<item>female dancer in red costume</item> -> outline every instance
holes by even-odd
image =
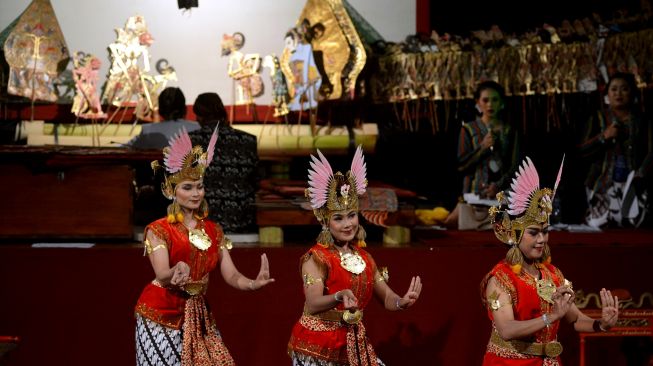
[[[420,277],[413,277],[407,292],[402,296],[397,295],[387,284],[387,275],[378,269],[371,255],[364,248],[365,231],[358,222],[358,196],[364,193],[367,186],[366,169],[361,148],[359,146],[352,161],[351,170],[344,175],[338,171],[335,175],[326,159],[318,150],[319,159],[312,157],[307,193],[315,214],[322,226],[322,231],[318,237],[317,242],[301,259],[301,272],[304,283],[305,301],[303,314],[293,328],[289,344],[289,353],[295,366],[324,365],[383,365],[376,355],[366,335],[362,320],[364,309],[374,294],[391,311],[406,309],[414,304],[419,297],[422,286]]]
[[[274,281],[269,275],[269,266],[265,253],[261,257],[261,267],[256,279],[249,279],[238,271],[230,256],[231,243],[224,235],[220,225],[207,219],[208,209],[202,177],[207,166],[211,163],[217,138],[216,128],[205,153],[200,146],[193,147],[187,131],[183,127],[181,132],[171,139],[170,146],[164,149],[164,163],[167,174],[162,189],[165,196],[174,202],[169,206],[167,217],[154,221],[146,227],[144,244],[155,274],[155,279],[145,287],[136,305],[136,347],[137,365],[181,365],[196,366],[235,365],[233,360],[223,342],[212,315],[208,308],[205,295],[208,288],[209,273],[218,266],[225,281],[230,285],[240,290],[256,290]],[[158,167],[158,162],[154,161],[153,168]]]
[[[549,216],[552,209],[552,203],[562,172],[561,167],[553,190],[546,188],[540,189],[538,174],[531,160],[527,158],[513,182],[509,198],[504,197],[503,192],[497,195],[499,206],[490,207],[490,215],[497,238],[510,247],[505,259],[498,263],[486,276],[481,285],[481,295],[493,325],[483,365],[559,365],[562,346],[557,340],[557,336],[560,320],[564,319],[573,324],[575,330],[580,332],[607,331],[616,324],[618,317],[618,299],[605,289],[601,289],[602,319],[592,319],[582,313],[574,303],[574,292],[560,270],[551,264],[550,249],[548,245]]]

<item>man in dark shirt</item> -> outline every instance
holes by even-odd
[[[193,106],[193,110],[202,128],[189,133],[194,145],[207,146],[214,129],[218,125],[218,138],[212,163],[207,169],[204,176],[204,183],[207,188],[205,197],[209,205],[209,217],[223,226],[224,233],[257,233],[255,197],[259,181],[257,170],[258,159],[257,146],[257,140],[254,135],[232,128],[227,121],[227,113],[218,94],[214,93],[203,93],[198,96]]]

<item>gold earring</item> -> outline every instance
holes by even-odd
[[[545,264],[550,264],[551,262],[552,261],[550,248],[548,244],[545,244],[544,246],[543,253],[541,261]]]
[[[176,198],[173,198],[173,202],[167,207],[167,220],[169,223],[173,223],[178,222],[183,223],[184,219],[184,216],[182,212],[181,213],[181,208],[177,202]]]
[[[359,225],[358,232],[357,230],[356,238],[358,239],[358,243],[357,243],[359,247],[366,247],[367,245],[365,241],[366,237],[366,232],[362,225]]]
[[[520,274],[523,264],[523,256],[517,244],[513,243],[511,247],[508,251],[506,255],[506,260],[515,274]]]
[[[328,227],[329,226],[324,225],[322,226],[322,230],[320,233],[317,238],[317,243],[323,247],[326,248],[333,244],[334,243],[334,239]]]
[[[208,203],[205,198],[203,199],[197,212],[194,216],[197,220],[201,220],[207,217],[208,217],[209,210]]]

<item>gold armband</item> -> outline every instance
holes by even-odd
[[[488,296],[488,300],[487,298],[489,308],[493,311],[496,311],[502,306],[506,304],[501,304],[499,300],[499,294],[495,291],[494,291]]]
[[[375,283],[380,282],[382,281],[387,283],[389,280],[389,272],[387,267],[380,267],[379,272],[379,277],[375,279]]]
[[[231,240],[231,239],[226,236],[224,236],[222,242],[220,246],[221,249],[225,249],[229,251],[233,248],[233,244]]]
[[[144,255],[148,255],[160,249],[167,249],[167,246],[164,244],[160,244],[154,247],[152,247],[152,245],[147,238],[144,241],[144,247],[145,251]]]
[[[323,279],[321,278],[315,278],[313,277],[309,274],[304,274],[303,277],[304,286],[307,287],[319,282],[323,283]]]

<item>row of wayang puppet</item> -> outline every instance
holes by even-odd
[[[377,71],[372,73],[370,82],[373,99],[378,102],[393,102],[423,98],[442,100],[471,98],[476,85],[482,80],[494,80],[504,87],[507,95],[552,94],[595,91],[616,71],[629,72],[635,75],[639,88],[647,87],[653,73],[653,50],[649,46],[653,41],[653,29],[619,34],[592,42],[584,42],[548,44],[544,43],[462,51],[449,51],[426,53],[401,53],[378,57]]]
[[[72,99],[72,112],[79,118],[103,120],[107,123],[124,118],[127,107],[133,107],[137,120],[153,121],[157,118],[158,96],[170,81],[177,80],[175,69],[163,58],[156,62],[156,74],[151,72],[149,48],[155,40],[148,31],[144,17],[139,15],[130,17],[123,28],[116,29],[116,39],[108,47],[111,62],[106,81],[101,91],[99,85],[101,61],[98,56],[81,52],[73,53],[73,71],[64,70],[70,58],[62,33],[51,8],[30,6],[19,19],[5,45],[5,55],[10,67],[7,88],[8,94],[36,100],[52,102]],[[355,74],[349,81],[349,75],[338,76],[331,82],[326,72],[320,58],[321,52],[315,52],[310,43],[326,31],[321,23],[312,24],[305,19],[298,26],[289,30],[285,36],[285,46],[280,59],[273,54],[263,57],[256,53],[244,54],[240,51],[245,42],[244,34],[237,32],[231,35],[224,35],[221,43],[222,55],[228,57],[228,75],[234,80],[235,90],[233,105],[253,104],[255,99],[263,94],[263,82],[260,74],[262,66],[268,68],[272,84],[274,117],[284,116],[291,111],[304,111],[317,107],[318,99],[338,99],[342,95],[351,95],[355,80]],[[35,19],[44,13],[51,13],[48,29],[58,37],[41,36]],[[103,106],[109,105],[110,113],[103,111]],[[343,49],[349,52],[349,46],[343,45]]]
[[[653,28],[653,6],[650,0],[641,0],[638,9],[628,9],[627,4],[612,4],[618,7],[610,14],[603,16],[598,12],[593,12],[590,17],[571,19],[563,19],[559,25],[548,23],[533,26],[519,34],[513,31],[507,32],[503,30],[496,23],[486,30],[480,29],[470,31],[468,36],[447,33],[439,34],[436,30],[432,30],[430,35],[423,33],[407,36],[404,42],[398,43],[382,43],[377,45],[377,53],[388,55],[390,54],[449,51],[469,51],[479,48],[500,48],[506,46],[513,46],[544,43],[549,44],[583,42],[595,42],[599,39],[623,32],[633,32]]]
[[[4,44],[4,55],[9,66],[9,72],[6,80],[8,94],[27,98],[33,101],[39,100],[49,102],[72,100],[72,112],[78,117],[96,120],[105,119],[109,122],[117,116],[120,109],[129,106],[134,106],[137,119],[152,120],[158,107],[157,102],[159,93],[170,80],[176,80],[175,70],[162,59],[155,64],[159,75],[152,75],[148,48],[153,42],[153,38],[147,29],[145,19],[141,16],[130,17],[123,28],[116,29],[117,36],[115,41],[108,46],[111,62],[106,82],[100,97],[98,92],[99,72],[102,62],[97,56],[79,51],[73,54],[73,71],[66,69],[71,58],[62,33],[49,2],[33,2],[19,18]],[[103,110],[103,103],[117,107],[109,117]]]

